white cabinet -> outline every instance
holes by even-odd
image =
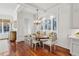
[[[72,24],[72,28],[77,28],[78,30],[79,26],[78,27],[79,23],[79,4],[73,4],[73,13],[72,17],[73,19]]]
[[[73,48],[72,52],[73,50],[73,55],[79,56],[79,44],[74,44],[73,42],[72,48],[73,46],[72,50]]]
[[[74,56],[79,56],[79,38],[70,37],[72,38],[69,39],[71,39],[70,43],[71,42],[70,48],[71,46],[70,50],[70,53]]]

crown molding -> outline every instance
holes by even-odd
[[[22,10],[26,9],[27,12],[27,7],[30,11],[31,9],[34,10],[33,13],[37,11],[35,10],[38,9],[42,12],[47,12],[51,10],[53,8],[59,5],[57,2],[56,4],[51,6],[46,9],[41,8],[38,6],[31,3],[21,3],[16,7],[16,11],[18,8],[18,10]]]
[[[32,8],[38,9],[44,12],[48,12],[46,11],[50,10],[55,7],[61,4],[57,3],[56,4],[49,7],[45,9],[39,7],[39,6],[29,3],[28,3],[24,5],[28,5],[30,7],[34,7]]]
[[[45,9],[41,8],[38,6],[31,3],[27,3],[26,5],[30,5],[29,6],[34,8],[37,9],[42,10],[40,11],[45,11]]]

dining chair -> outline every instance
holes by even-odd
[[[25,43],[29,44],[30,45],[31,45],[32,39],[30,35],[26,35],[25,38]]]
[[[32,49],[34,47],[35,50],[36,50],[37,44],[39,44],[40,47],[40,41],[39,40],[36,40],[36,37],[34,35],[32,35]],[[35,46],[35,47],[34,46]]]
[[[55,32],[54,34],[51,39],[50,37],[47,41],[43,42],[43,47],[44,49],[44,45],[48,45],[50,48],[50,53],[52,50],[52,46],[54,46],[54,52],[56,49],[55,44],[57,40],[57,36]]]

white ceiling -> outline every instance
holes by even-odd
[[[28,4],[29,8],[31,7],[34,8],[37,8],[41,10],[45,10],[55,6],[56,5],[58,4],[56,3],[20,3],[20,4],[24,4],[26,7]],[[19,4],[16,3],[0,3],[0,8],[6,9],[10,9],[14,10],[17,6]]]
[[[5,9],[5,10],[7,9],[12,10],[16,10],[14,9],[18,6],[17,5],[16,3],[0,3],[0,9]]]
[[[58,4],[56,3],[20,3],[23,8],[22,9],[26,8],[25,9],[25,10],[31,12],[35,13],[37,8],[42,12],[46,11],[50,9],[51,9],[52,6],[52,8]],[[14,11],[17,7],[18,3],[0,3],[0,10],[2,10],[7,11],[5,10]]]
[[[60,4],[58,3],[21,3],[20,6],[21,6],[21,10],[34,14],[38,13],[37,12],[36,9],[39,9],[39,15],[44,15],[42,14],[51,13],[49,11],[53,8],[57,6],[58,5]],[[22,9],[22,7],[23,7],[23,8]],[[19,8],[19,10],[20,10],[20,9]]]
[[[11,18],[11,19],[15,18],[15,20],[17,16],[16,15],[16,11],[17,3],[0,3],[0,17],[3,18]]]
[[[37,7],[39,10],[39,14],[41,15],[45,13],[45,11],[47,11],[51,9],[57,5],[59,4],[57,3],[19,3],[21,7],[20,9],[24,11],[31,12],[29,13],[36,14],[37,10],[36,12]],[[0,13],[3,13],[3,12],[6,13],[6,14],[9,13],[13,14],[12,11],[13,13],[15,9],[16,10],[18,3],[0,3]],[[18,10],[19,10],[19,9],[18,8]],[[16,14],[14,14],[14,15],[15,15]],[[2,12],[1,12],[1,11],[2,11]]]
[[[45,10],[51,7],[53,7],[57,4],[55,3],[33,3],[30,5],[37,6],[37,7]]]
[[[48,14],[48,13],[51,14],[51,12],[49,12],[50,10],[60,4],[58,3],[25,3],[20,5],[24,7],[23,12],[25,10],[27,12],[31,12],[29,13],[36,14],[37,13],[36,9],[39,9],[39,16],[42,16]]]

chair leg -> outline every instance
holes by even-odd
[[[32,44],[32,49],[33,47],[33,42]]]
[[[43,43],[43,47],[44,49],[44,45]]]
[[[54,47],[54,53],[56,49],[56,48],[55,44]]]
[[[36,43],[35,45],[35,51],[36,49]]]
[[[28,44],[31,44],[29,42],[28,40]]]
[[[30,46],[32,46],[32,42],[30,42]]]
[[[50,53],[52,50],[52,46],[50,46]]]
[[[39,41],[39,46],[41,46],[40,42]]]

